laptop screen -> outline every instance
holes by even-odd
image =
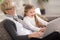
[[[60,32],[60,18],[58,18],[54,20],[49,22],[49,23],[46,28],[45,34],[42,36],[44,37],[55,31],[56,31]]]

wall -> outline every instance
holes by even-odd
[[[49,1],[46,5],[45,3],[46,13],[48,15],[60,15],[60,0],[49,0]]]
[[[46,11],[46,15],[60,15],[60,0],[48,0],[50,1],[44,4]],[[39,7],[39,5],[37,1],[38,0],[13,0],[13,2],[15,2],[17,14],[22,15],[23,17],[24,12],[23,11],[24,9],[23,4],[26,3],[27,4],[28,3],[32,4],[36,7]]]
[[[48,2],[44,3],[44,4],[46,11],[46,15],[60,15],[60,0],[49,0]],[[39,3],[38,5],[37,0],[31,0],[32,5],[33,4],[37,7],[39,7]]]

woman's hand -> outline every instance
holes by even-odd
[[[41,32],[35,32],[31,34],[28,35],[29,38],[38,38],[42,36],[43,36],[44,33],[40,31]]]

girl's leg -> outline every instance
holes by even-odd
[[[43,39],[36,38],[32,38],[29,40],[41,40]]]

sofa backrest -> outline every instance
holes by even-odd
[[[1,22],[0,23],[0,40],[13,40],[11,37],[8,33],[3,26],[3,22],[5,21]]]

